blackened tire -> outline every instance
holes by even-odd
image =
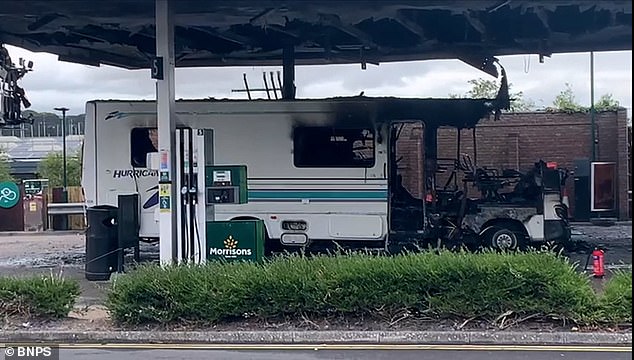
[[[495,227],[487,232],[487,235],[485,241],[486,246],[499,251],[516,251],[524,248],[525,242],[524,234],[516,229],[511,228]]]

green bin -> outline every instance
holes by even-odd
[[[214,260],[237,261],[251,261],[258,262],[262,260],[264,253],[264,246],[265,230],[264,221],[260,220],[237,220],[235,221],[215,221],[206,223],[206,238],[207,260]]]

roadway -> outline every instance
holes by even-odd
[[[473,346],[459,346],[429,345],[425,346],[391,345],[374,346],[370,345],[351,346],[343,345],[330,346],[326,345],[296,347],[283,345],[237,346],[226,345],[218,347],[201,345],[195,346],[182,344],[175,349],[159,345],[124,349],[110,348],[97,345],[93,348],[61,348],[59,358],[66,360],[110,360],[115,358],[119,360],[162,360],[166,359],[201,360],[205,359],[232,360],[312,360],[340,359],[351,360],[452,360],[456,359],[467,360],[488,360],[492,359],[523,360],[570,359],[583,360],[619,360],[632,359],[631,347],[555,347]]]

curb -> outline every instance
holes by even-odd
[[[0,232],[0,237],[24,236],[49,236],[70,235],[84,235],[85,230],[58,230],[52,231],[6,231]]]
[[[571,227],[572,226],[585,226],[606,227],[611,227],[609,226],[604,226],[592,221],[581,221],[577,222],[574,221],[570,222]],[[621,226],[626,225],[632,225],[632,220],[612,220],[612,225],[610,226],[619,225]]]
[[[8,343],[21,342],[50,342],[64,344],[97,343],[101,344],[108,343],[183,344],[193,343],[198,344],[428,344],[451,345],[609,345],[632,346],[632,333],[593,333],[559,332],[544,333],[532,332],[479,332],[457,331],[453,332],[437,331],[238,331],[216,332],[192,331],[181,332],[161,331],[0,331],[0,342]]]

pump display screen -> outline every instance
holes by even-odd
[[[217,185],[230,185],[231,183],[231,171],[229,170],[217,170],[213,171],[213,183]]]

